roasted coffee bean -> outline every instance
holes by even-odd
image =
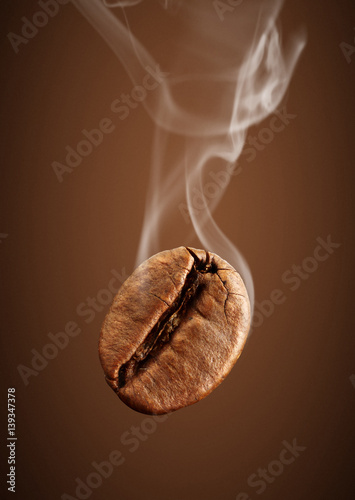
[[[122,401],[135,410],[148,414],[164,414],[192,404],[202,399],[223,381],[240,355],[247,337],[250,323],[250,307],[247,292],[240,275],[225,261],[213,253],[186,247],[181,247],[156,254],[141,264],[123,284],[116,296],[102,326],[99,345],[100,360],[108,383]]]

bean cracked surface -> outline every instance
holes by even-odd
[[[100,360],[108,383],[122,401],[135,410],[146,414],[164,414],[192,404],[207,396],[227,375],[240,355],[247,337],[250,323],[250,307],[247,292],[240,276],[228,263],[213,253],[186,247],[181,247],[156,254],[141,264],[125,282],[117,294],[102,326],[99,345]]]

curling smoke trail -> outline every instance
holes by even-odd
[[[98,0],[73,0],[74,4],[106,41],[123,64],[134,85],[139,85],[146,74],[154,70],[159,77],[159,87],[142,102],[156,126],[153,148],[152,167],[140,244],[137,256],[137,265],[153,254],[161,250],[160,239],[183,195],[185,196],[194,230],[203,247],[218,254],[232,264],[242,276],[248,290],[252,308],[254,303],[254,288],[251,272],[241,253],[215,222],[212,215],[227,186],[227,181],[209,204],[203,194],[206,165],[214,161],[231,163],[236,162],[242,150],[248,128],[262,120],[276,109],[285,95],[292,74],[306,39],[301,35],[293,37],[286,50],[282,49],[280,33],[275,23],[282,5],[282,0],[246,1],[230,12],[223,21],[217,16],[214,3],[203,0],[164,1],[159,4],[175,14],[174,22],[181,26],[181,36],[171,42],[173,56],[161,70],[151,54],[129,29],[126,13],[123,9],[126,22],[120,21],[114,14],[113,7],[146,8],[143,0],[104,1]],[[174,157],[174,161],[167,160],[168,144],[173,134],[184,138],[184,146]],[[204,207],[202,212],[194,210],[193,197],[196,192],[202,193]],[[152,9],[158,7],[151,1]]]

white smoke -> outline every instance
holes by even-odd
[[[203,184],[206,165],[213,161],[236,162],[242,150],[248,128],[262,120],[277,108],[284,96],[296,63],[305,44],[305,37],[300,34],[292,38],[285,50],[282,46],[280,33],[276,21],[282,4],[282,0],[245,1],[233,9],[228,9],[222,18],[216,14],[215,2],[202,0],[163,0],[156,2],[95,0],[73,0],[74,4],[106,41],[123,64],[134,85],[140,85],[148,70],[165,75],[159,78],[160,86],[142,102],[155,125],[152,162],[143,227],[137,255],[137,265],[153,254],[164,249],[160,247],[161,236],[170,223],[172,215],[182,198],[186,200],[194,230],[201,247],[216,253],[231,263],[242,276],[247,287],[252,307],[254,302],[254,287],[251,273],[245,260],[236,246],[222,231],[214,220],[212,214],[227,186],[223,186],[211,202],[204,201],[204,209],[197,214],[192,201],[195,192],[204,193]],[[171,58],[161,68],[152,55],[133,33],[128,24],[128,15],[124,7],[147,8],[148,2],[153,15],[157,8],[169,9],[174,16],[166,17],[166,22],[172,22],[179,28],[181,35],[170,41]],[[184,145],[167,161],[169,145],[172,136],[177,136]],[[116,16],[113,7],[123,9],[125,23]]]

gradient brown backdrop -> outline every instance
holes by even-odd
[[[253,333],[235,368],[225,382],[204,401],[169,416],[133,453],[121,440],[122,434],[148,418],[125,407],[106,385],[97,355],[98,334],[107,306],[89,323],[76,311],[79,304],[108,286],[112,270],[132,272],[144,213],[153,126],[141,105],[122,122],[110,112],[111,101],[133,88],[122,66],[99,36],[70,4],[61,6],[59,14],[16,54],[7,38],[8,32],[20,33],[22,15],[29,17],[39,10],[37,2],[2,2],[2,117],[1,216],[0,233],[9,234],[0,240],[2,287],[2,425],[6,431],[6,387],[16,387],[17,431],[16,498],[56,500],[66,493],[75,497],[76,477],[84,479],[94,470],[91,463],[106,460],[112,450],[120,450],[126,461],[90,495],[90,499],[154,500],[234,500],[240,492],[265,500],[351,500],[355,498],[354,457],[355,388],[350,378],[355,372],[353,304],[354,296],[354,168],[354,106],[355,52],[348,63],[339,45],[343,42],[354,45],[355,7],[351,1],[286,1],[281,17],[284,36],[303,23],[308,33],[308,43],[292,79],[286,100],[287,112],[297,115],[250,164],[243,163],[243,172],[233,179],[215,214],[217,222],[247,258],[254,277],[257,302],[267,299],[275,288],[281,289],[287,298]],[[50,167],[53,160],[64,161],[66,144],[75,146],[81,138],[80,130],[95,128],[104,117],[112,118],[116,130],[60,184]],[[30,366],[33,349],[41,350],[48,341],[48,332],[59,333],[70,320],[77,322],[81,331],[26,387],[18,372],[18,364]],[[342,244],[294,293],[281,279],[284,272],[313,254],[318,236]],[[249,476],[278,458],[284,440],[294,440],[307,449],[260,495],[247,482]],[[150,40],[153,47],[161,47],[169,33],[164,22],[159,30],[153,28],[164,14],[156,2],[150,12],[147,5],[129,12],[138,35]],[[182,237],[189,229],[176,208],[174,228],[163,236],[162,249],[184,244]],[[0,496],[6,495],[5,475],[9,467],[4,463]],[[269,118],[249,132],[255,134],[269,123]],[[7,452],[5,438],[1,443],[4,459]]]

